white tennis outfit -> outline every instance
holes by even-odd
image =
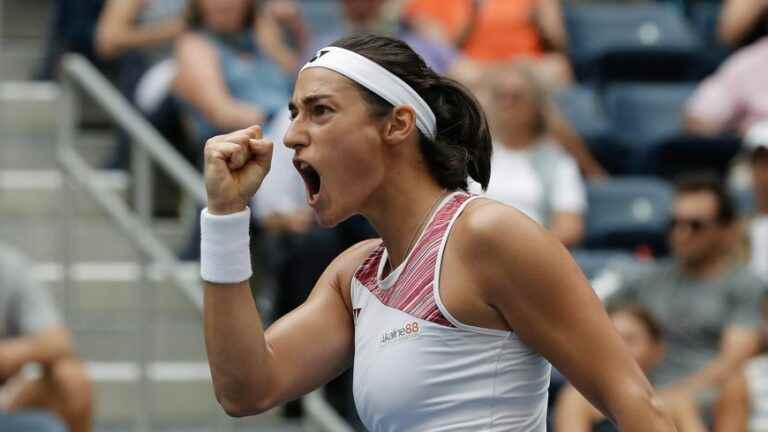
[[[350,286],[355,327],[354,395],[359,414],[366,427],[372,432],[429,432],[452,431],[481,432],[544,432],[546,425],[547,395],[551,368],[547,361],[527,346],[512,332],[465,325],[454,318],[441,302],[439,284],[442,256],[452,225],[465,207],[475,196],[458,192],[444,199],[402,265],[385,278],[381,278],[387,252],[382,245],[375,249],[357,270]]]

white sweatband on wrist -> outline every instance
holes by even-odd
[[[238,283],[249,279],[252,274],[249,230],[251,215],[250,208],[246,207],[243,211],[226,215],[213,215],[203,208],[201,215],[201,249],[200,272],[202,280],[214,283]]]
[[[395,106],[406,105],[412,107],[415,111],[417,128],[427,137],[434,140],[436,136],[436,117],[427,102],[410,86],[400,78],[385,68],[366,57],[344,48],[330,46],[320,49],[311,60],[303,66],[301,70],[314,67],[322,67],[338,73],[356,82]]]

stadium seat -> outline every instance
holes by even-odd
[[[570,87],[554,91],[553,100],[563,115],[580,136],[585,140],[593,156],[612,174],[621,172],[629,153],[628,148],[617,143],[612,139],[610,124],[606,116],[599,97],[591,87],[582,85],[575,85]]]
[[[655,146],[662,141],[682,134],[682,111],[684,103],[690,96],[695,88],[695,84],[661,83],[625,83],[610,85],[605,91],[604,96],[606,111],[612,127],[612,134],[616,140],[631,149],[631,156],[627,161],[624,172],[635,174],[648,173],[649,158]]]
[[[675,7],[659,4],[619,5],[598,4],[567,7],[565,13],[571,58],[580,79],[602,83],[617,81],[673,81],[690,79],[689,65],[702,49],[702,43],[699,37],[688,24],[683,16]]]
[[[666,253],[666,235],[673,199],[673,190],[669,184],[660,179],[648,177],[618,177],[611,180],[587,183],[588,211],[586,217],[586,233],[584,243],[585,249],[620,249],[638,252],[645,248],[657,255]]]
[[[725,177],[730,166],[732,160],[741,150],[741,141],[736,135],[725,135],[716,137],[686,136],[677,136],[666,139],[656,144],[650,149],[645,170],[647,174],[659,176],[671,180],[685,172],[696,171],[707,171],[715,173],[721,177]]]

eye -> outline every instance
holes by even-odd
[[[297,117],[298,113],[296,109],[294,108],[290,108],[289,111],[290,114],[289,115],[291,121],[292,121]]]
[[[325,105],[321,105],[319,104],[312,107],[312,111],[313,115],[317,116],[321,116],[331,112],[331,108]]]

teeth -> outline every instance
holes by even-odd
[[[299,164],[299,168],[302,170],[304,170],[308,168],[309,166],[309,164],[305,162],[300,162]]]

